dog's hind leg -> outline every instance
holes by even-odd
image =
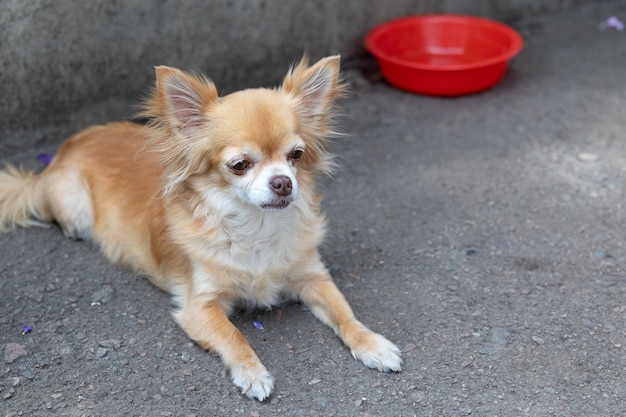
[[[58,170],[48,173],[44,179],[46,182],[47,188],[46,192],[53,216],[67,237],[75,239],[87,239],[91,238],[92,234],[94,219],[92,199],[88,182],[83,178],[78,170],[70,169]]]

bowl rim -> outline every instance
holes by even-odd
[[[364,43],[367,50],[378,59],[380,59],[408,68],[433,71],[453,71],[474,69],[502,63],[508,61],[519,53],[523,46],[523,40],[520,34],[513,28],[505,24],[489,19],[476,16],[457,14],[423,14],[404,17],[387,21],[372,28],[365,36]],[[425,21],[433,22],[442,21],[457,23],[469,22],[483,26],[487,25],[496,28],[511,39],[512,43],[510,48],[501,54],[489,59],[469,64],[437,65],[415,63],[404,60],[388,54],[376,46],[376,40],[399,25],[403,26]]]

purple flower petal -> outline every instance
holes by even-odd
[[[22,328],[22,334],[24,335],[32,331],[32,327],[27,325],[24,325]]]
[[[617,17],[613,16],[607,20],[607,24],[609,27],[617,29],[618,31],[622,31],[624,28],[624,23],[620,21]]]
[[[260,321],[256,320],[252,320],[252,323],[254,327],[258,330],[263,330],[264,328]]]
[[[600,24],[600,29],[602,30],[610,28],[620,31],[624,30],[625,26],[624,23],[614,16],[611,16]]]
[[[49,165],[53,158],[53,155],[43,153],[38,155],[37,156],[37,160],[42,163],[46,165]]]

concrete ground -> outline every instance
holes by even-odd
[[[401,374],[380,374],[355,361],[339,340],[300,305],[286,305],[269,312],[244,313],[233,319],[277,380],[275,395],[266,404],[245,399],[231,383],[218,358],[194,345],[168,316],[168,297],[131,271],[111,265],[86,244],[65,239],[57,228],[20,230],[0,236],[0,348],[4,349],[0,374],[0,416],[464,416],[623,416],[626,411],[626,260],[623,207],[626,182],[626,32],[598,30],[598,24],[612,14],[626,20],[625,2],[601,2],[569,12],[517,23],[526,45],[500,84],[483,94],[453,99],[430,98],[401,92],[352,69],[353,97],[345,103],[344,130],[351,134],[335,144],[341,167],[334,178],[321,181],[330,228],[322,254],[358,317],[374,330],[382,333],[402,347],[405,364]],[[37,167],[35,156],[58,145],[60,140],[48,137],[39,148],[17,152],[7,158]],[[256,318],[265,328],[258,331],[251,323]],[[33,329],[22,335],[24,324]]]

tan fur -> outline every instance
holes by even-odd
[[[263,400],[272,393],[273,379],[240,332],[227,320],[233,305],[268,306],[278,302],[281,294],[304,302],[319,319],[334,330],[360,361],[381,371],[400,371],[401,363],[398,349],[383,337],[368,330],[355,316],[323,265],[317,249],[323,237],[325,224],[315,189],[315,175],[331,168],[326,139],[332,133],[333,106],[343,87],[338,81],[339,57],[329,57],[309,67],[305,59],[289,71],[280,89],[248,89],[221,98],[210,80],[166,67],[157,67],[157,84],[142,114],[151,120],[147,127],[125,121],[88,128],[66,140],[43,174],[28,173],[9,167],[0,173],[0,229],[56,221],[67,236],[93,240],[111,261],[127,264],[148,275],[153,283],[172,294],[178,306],[173,318],[199,346],[216,351],[230,370],[233,381],[249,397]]]
[[[21,170],[8,165],[5,171],[0,171],[0,231],[5,231],[16,226],[26,227],[40,223],[37,219],[45,221],[51,220],[48,206],[44,198],[41,188],[41,183],[37,181],[37,177],[34,173]]]

